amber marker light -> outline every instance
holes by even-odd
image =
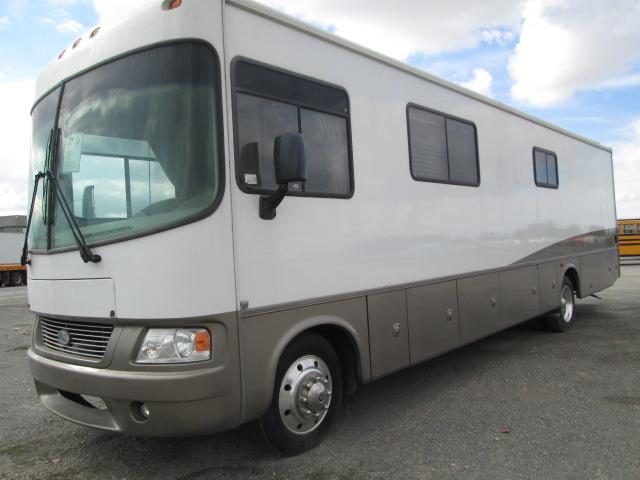
[[[211,338],[209,333],[206,329],[198,332],[195,336],[195,350],[198,352],[205,352],[211,350]]]

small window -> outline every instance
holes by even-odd
[[[325,197],[348,198],[352,195],[353,189],[351,158],[348,97],[344,90],[245,60],[237,60],[234,64],[236,161],[239,185],[243,191],[250,193],[266,193],[276,188],[273,153],[275,138],[282,134],[301,133],[304,138],[307,162],[307,181],[303,184],[290,185],[290,194]]]
[[[410,159],[411,174],[415,180],[470,186],[478,186],[480,182],[477,146],[477,132],[474,124],[468,121],[450,117],[443,114],[412,105],[407,107],[409,137]]]
[[[557,157],[555,153],[534,147],[534,176],[536,185],[541,187],[550,188],[559,188],[558,176]]]
[[[624,234],[629,235],[634,235],[638,233],[638,225],[636,224],[625,224],[624,227]]]

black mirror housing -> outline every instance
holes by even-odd
[[[303,137],[300,133],[286,134],[276,137],[274,144],[274,155],[275,177],[277,185],[283,185],[296,182],[305,182],[307,179],[307,172],[306,155]]]
[[[306,156],[303,137],[301,134],[296,133],[294,134],[284,134],[276,137],[274,144],[274,159],[275,177],[278,187],[274,192],[267,196],[261,196],[260,201],[259,214],[262,219],[267,220],[271,220],[275,218],[276,214],[276,209],[283,200],[287,193],[289,184],[294,182],[299,183],[307,182],[307,173]]]

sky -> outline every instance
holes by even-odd
[[[396,0],[261,0],[261,2],[355,42],[454,82],[613,148],[618,217],[623,218],[640,217],[640,47],[640,0]],[[25,213],[27,209],[27,187],[30,128],[29,112],[34,99],[35,80],[47,63],[89,28],[141,2],[161,2],[157,0],[4,0],[0,5],[0,215]]]

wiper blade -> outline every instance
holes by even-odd
[[[35,176],[31,204],[26,227],[24,240],[21,258],[21,265],[23,266],[31,262],[27,260],[28,250],[28,237],[33,214],[34,207],[37,191],[39,184],[40,180],[45,177],[45,173],[39,171]]]
[[[38,172],[34,178],[34,185],[30,207],[25,234],[21,258],[21,266],[32,263],[27,259],[28,255],[28,239],[37,192],[40,180],[45,177],[45,172]],[[44,168],[47,169],[50,161],[52,142],[54,133],[54,129],[51,129],[48,137],[45,151]],[[44,185],[43,187],[43,202],[45,202],[45,196],[46,194]],[[46,225],[46,217],[43,220]],[[49,208],[45,205],[45,209]]]
[[[101,256],[93,253],[87,244],[85,239],[64,195],[54,172],[49,171],[44,174],[53,186],[56,197],[59,203],[64,216],[68,223],[73,237],[79,249],[80,255],[82,259],[85,263],[99,263],[101,260]]]
[[[26,227],[21,259],[21,266],[32,263],[28,260],[28,237],[30,229],[37,192],[40,180],[46,178],[49,184],[53,185],[55,194],[61,207],[62,212],[70,227],[73,238],[78,247],[82,260],[86,263],[99,263],[101,260],[101,256],[93,253],[88,246],[79,226],[77,223],[73,214],[58,182],[55,173],[49,169],[52,163],[51,158],[54,153],[57,149],[57,137],[59,134],[59,128],[56,132],[52,129],[47,143],[45,163],[45,167],[46,171],[36,173],[34,181],[34,186],[29,214]],[[43,201],[47,198],[46,183],[43,187]],[[45,215],[49,208],[48,202],[45,205]]]

